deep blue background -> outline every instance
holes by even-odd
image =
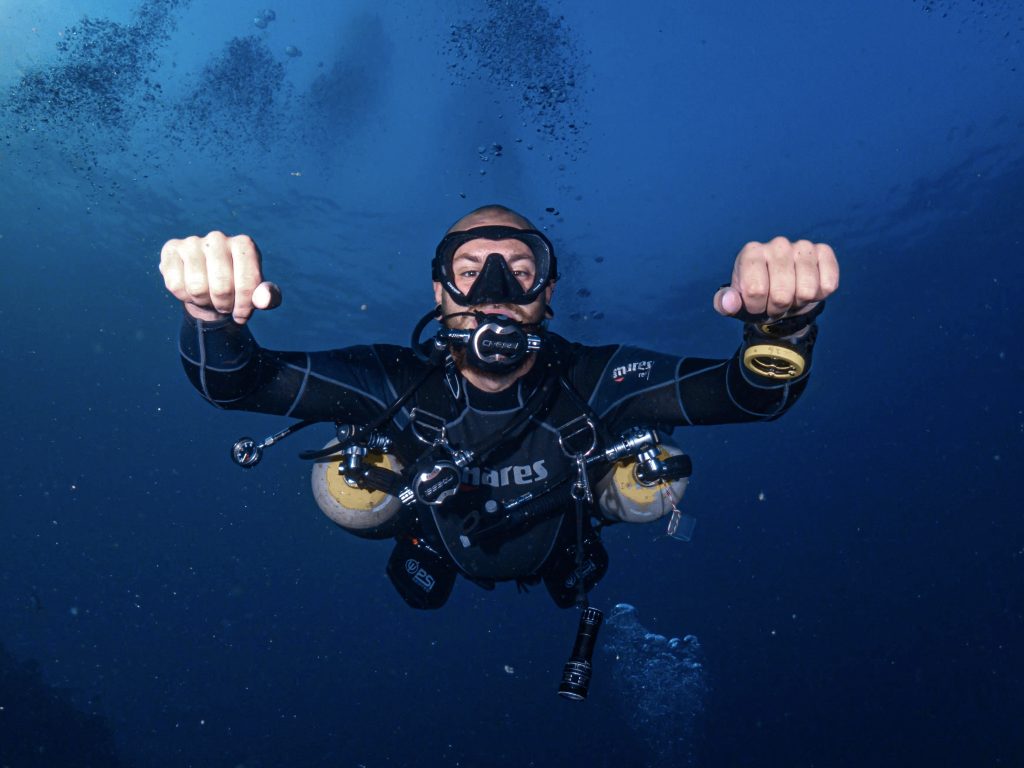
[[[68,79],[69,53],[57,50],[83,16],[137,24],[137,4],[126,2],[8,2],[0,5],[0,85],[7,95],[0,130],[0,342],[4,364],[0,572],[0,642],[19,659],[38,659],[44,679],[108,720],[125,760],[139,766],[643,765],[652,762],[599,660],[590,701],[572,707],[552,694],[577,620],[540,593],[482,592],[463,581],[442,613],[421,616],[403,606],[382,573],[389,546],[347,537],[316,510],[298,452],[312,437],[273,449],[258,470],[243,475],[226,458],[235,437],[279,430],[282,419],[212,411],[185,382],[175,350],[180,308],[163,291],[156,263],[164,239],[217,229],[254,235],[286,301],[252,325],[264,345],[296,349],[403,340],[430,300],[427,259],[441,232],[470,207],[499,200],[547,227],[565,266],[555,299],[557,332],[586,342],[628,342],[685,355],[726,356],[736,347],[740,326],[713,313],[709,300],[744,242],[784,233],[833,243],[842,265],[842,287],[823,317],[812,382],[802,402],[779,423],[676,431],[697,468],[685,504],[701,520],[692,544],[654,540],[659,531],[621,527],[607,532],[613,570],[592,597],[599,606],[628,600],[653,631],[701,638],[710,684],[694,763],[707,766],[1022,765],[1024,552],[1018,485],[1024,467],[1020,301],[1024,273],[1023,12],[1015,2],[892,1],[756,3],[413,2],[293,3],[262,31],[252,24],[258,5],[150,0],[167,36],[141,42],[121,27],[122,48],[97,55],[113,94]],[[36,72],[56,72],[82,99],[66,110],[51,98],[27,113],[11,105]],[[530,87],[566,79],[573,83],[548,113],[522,101]],[[228,40],[250,34],[270,58],[224,64]],[[150,86],[111,73],[141,49]],[[0,744],[53,736],[0,731]],[[214,113],[196,112],[196,94],[214,94]]]

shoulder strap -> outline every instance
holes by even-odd
[[[570,343],[561,337],[552,335],[552,349],[556,356],[560,384],[567,396],[567,400],[573,407],[566,410],[565,416],[558,416],[564,424],[581,415],[586,416],[595,426],[600,443],[605,443],[616,436],[609,434],[601,420],[578,389],[575,383],[577,366],[573,364],[573,356]]]
[[[476,444],[460,446],[460,449],[472,452],[478,461],[483,461],[487,455],[525,430],[532,419],[552,403],[559,388],[558,364],[542,351],[536,364],[545,366],[546,370],[541,381],[528,396],[522,407],[515,412],[503,426]],[[416,394],[417,408],[440,420],[455,416],[453,405],[461,395],[459,377],[451,374],[455,367],[449,358],[445,365],[445,375],[431,379],[427,378]]]

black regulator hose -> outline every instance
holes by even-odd
[[[433,362],[433,356],[423,351],[423,343],[420,338],[424,330],[431,321],[440,319],[441,315],[441,308],[438,304],[418,321],[413,330],[411,337],[410,345],[417,358],[423,362]],[[432,352],[434,346],[431,341]]]

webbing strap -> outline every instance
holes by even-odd
[[[558,369],[557,360],[548,360],[542,352],[535,364],[550,367],[540,384],[533,390],[521,408],[499,430],[492,432],[478,443],[465,446],[459,446],[460,450],[472,452],[475,462],[483,462],[492,451],[524,431],[534,417],[550,404],[557,392],[561,376],[553,373],[550,368]],[[429,387],[417,397],[417,408],[433,420],[443,423],[447,420],[437,411],[449,411],[450,405],[444,387]]]
[[[575,560],[577,576],[577,606],[581,608],[585,608],[589,607],[589,600],[585,588],[585,579],[582,572],[583,558],[583,523],[585,510],[583,500],[578,497],[575,501],[576,525],[576,533],[577,537],[576,544]]]

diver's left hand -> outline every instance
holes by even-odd
[[[730,285],[719,289],[713,299],[714,309],[724,316],[732,316],[744,309],[752,315],[766,315],[772,319],[799,314],[808,311],[837,290],[839,282],[839,267],[834,251],[829,245],[802,240],[792,242],[784,237],[777,237],[767,243],[748,242],[736,257]]]

